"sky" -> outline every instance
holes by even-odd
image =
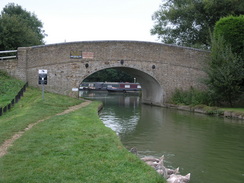
[[[14,3],[20,5],[25,10],[35,14],[40,21],[44,24],[43,28],[48,36],[44,40],[46,44],[60,43],[64,42],[83,41],[110,40],[125,40],[142,41],[159,42],[156,35],[152,36],[150,33],[150,29],[152,29],[154,24],[152,17],[153,13],[159,9],[160,4],[162,4],[162,0],[0,0],[0,11],[9,3]]]

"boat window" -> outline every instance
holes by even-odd
[[[130,85],[125,85],[125,88],[130,88]]]

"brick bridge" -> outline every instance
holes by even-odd
[[[29,82],[29,85],[39,87],[38,82],[38,69],[44,69],[48,70],[48,83],[45,87],[45,90],[71,96],[78,96],[77,92],[72,91],[72,88],[77,88],[84,79],[90,75],[98,71],[109,68],[113,68],[120,69],[135,77],[142,87],[142,102],[144,103],[162,106],[168,101],[176,88],[189,89],[191,86],[195,88],[200,88],[204,87],[198,80],[206,75],[202,70],[205,59],[209,52],[201,50],[158,43],[131,41],[92,41],[90,42],[78,42],[55,44],[41,46],[27,47],[19,47],[17,54],[19,59],[13,60],[4,60],[0,61],[0,69],[5,70],[13,76]]]

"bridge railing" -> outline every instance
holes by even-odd
[[[0,51],[0,54],[3,54],[8,56],[0,56],[0,60],[9,59],[13,59],[17,58],[17,54],[14,55],[10,53],[17,53],[17,50],[7,50],[5,51]],[[10,55],[6,55],[8,54],[10,54]]]
[[[26,90],[26,89],[28,85],[28,81],[20,90],[16,96],[12,99],[10,103],[5,106],[1,107],[0,105],[0,116],[1,116],[8,111],[17,103],[18,103],[18,102],[21,98]]]

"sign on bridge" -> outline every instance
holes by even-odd
[[[38,71],[39,74],[39,78],[38,82],[41,86],[42,84],[42,98],[44,101],[44,85],[47,85],[47,70],[42,69]]]

